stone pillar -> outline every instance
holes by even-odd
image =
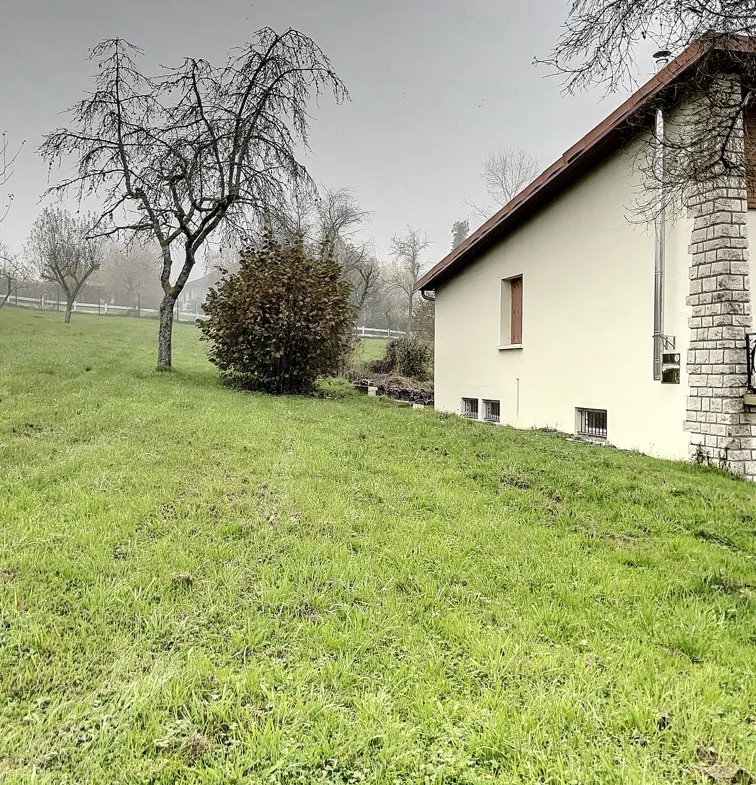
[[[743,178],[731,178],[689,198],[689,215],[694,221],[690,249],[690,295],[686,301],[692,308],[687,366],[689,386],[685,427],[690,433],[690,453],[692,459],[709,463],[756,481],[756,412],[745,407],[746,374],[745,333],[752,323],[748,254],[746,185]]]

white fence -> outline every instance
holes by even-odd
[[[157,318],[159,311],[155,309],[141,307],[138,303],[132,306],[124,306],[105,303],[90,303],[75,301],[72,310],[77,313],[100,315]],[[7,305],[45,310],[65,310],[66,305],[65,301],[48,299],[43,296],[37,298],[17,296],[13,294],[8,301]],[[355,328],[355,336],[362,338],[384,338],[388,339],[407,335],[404,331],[392,329],[384,329],[359,326]],[[180,311],[180,304],[177,304],[174,317],[177,321],[190,321],[207,318],[205,314],[199,312],[198,308],[192,311]]]
[[[372,328],[363,326],[355,327],[355,333],[357,337],[372,338],[386,338],[401,337],[407,334],[403,331],[392,329],[386,329]]]
[[[98,315],[148,317],[146,318],[157,318],[159,313],[158,309],[144,308],[138,303],[131,306],[124,306],[105,303],[90,303],[75,301],[73,305],[73,312]],[[65,301],[50,299],[43,296],[35,298],[11,295],[7,303],[20,307],[33,308],[44,310],[65,310],[66,305]],[[192,311],[180,311],[180,306],[177,302],[174,318],[179,321],[184,321],[207,318],[196,309]]]

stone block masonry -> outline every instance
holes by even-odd
[[[686,301],[692,309],[689,321],[690,339],[687,361],[688,382],[689,386],[685,429],[690,432],[690,453],[692,459],[707,462],[756,481],[756,412],[745,406],[746,380],[745,333],[752,324],[751,288],[749,279],[746,188],[742,178],[730,178],[726,184],[689,196],[689,216],[694,220],[690,248],[690,294]]]

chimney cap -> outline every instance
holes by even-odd
[[[669,63],[671,58],[671,51],[664,49],[658,51],[653,55],[656,65],[656,72],[658,73],[664,69]]]

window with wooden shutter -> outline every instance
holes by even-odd
[[[749,107],[746,111],[744,116],[745,146],[745,161],[748,209],[756,209],[756,107]]]
[[[523,282],[521,277],[510,280],[511,293],[511,344],[522,344],[522,314],[523,292]]]
[[[501,280],[500,336],[500,344],[498,348],[502,350],[522,348],[522,319],[523,297],[523,277],[519,275]]]

